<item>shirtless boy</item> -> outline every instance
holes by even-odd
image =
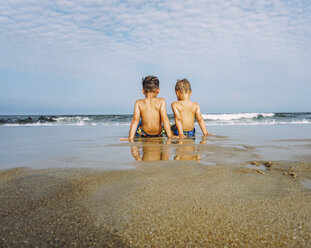
[[[179,136],[179,138],[183,138],[186,136],[195,136],[194,120],[196,118],[199,125],[202,131],[205,136],[211,135],[207,131],[204,120],[201,113],[199,104],[190,100],[190,97],[192,93],[191,89],[191,85],[187,79],[181,79],[183,80],[178,80],[175,86],[175,90],[178,101],[173,102],[171,106],[174,114],[175,120],[175,125],[172,126],[172,130],[174,134]]]
[[[169,120],[167,116],[166,107],[166,103],[164,98],[156,98],[159,93],[159,81],[157,77],[153,76],[148,76],[142,79],[142,84],[143,88],[142,91],[146,98],[137,100],[134,106],[134,111],[128,138],[126,139],[121,139],[122,141],[126,140],[133,141],[134,136],[139,137],[160,137],[164,135],[163,125],[168,138],[172,138],[172,132],[170,126]],[[141,119],[141,125],[140,122],[140,117]]]

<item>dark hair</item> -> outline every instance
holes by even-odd
[[[191,86],[189,82],[186,78],[185,78],[181,80],[177,80],[175,87],[175,91],[182,92],[182,93],[186,93],[191,92]]]
[[[159,87],[159,81],[157,77],[155,76],[148,76],[143,78],[142,79],[142,86],[145,92],[155,92]]]

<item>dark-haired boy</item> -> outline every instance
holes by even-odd
[[[157,77],[153,76],[148,76],[142,79],[142,84],[143,88],[142,91],[146,98],[137,100],[134,106],[134,111],[128,138],[120,140],[133,140],[135,136],[140,137],[159,137],[163,136],[165,129],[166,135],[170,138],[172,138],[172,132],[170,126],[169,120],[167,116],[166,107],[166,103],[164,98],[158,98],[157,96],[159,93],[159,81]],[[140,117],[141,119],[141,125],[140,122]]]
[[[194,120],[196,118],[199,125],[202,131],[204,136],[211,135],[207,131],[204,120],[201,113],[199,104],[190,100],[190,97],[192,93],[191,86],[187,79],[181,79],[183,80],[178,80],[175,86],[175,90],[178,101],[173,102],[171,105],[174,114],[175,120],[175,125],[172,126],[172,130],[174,134],[179,136],[179,138],[183,138],[186,136],[195,136]]]

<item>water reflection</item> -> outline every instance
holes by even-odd
[[[198,153],[199,149],[197,144],[195,143],[195,139],[191,138],[176,140],[168,140],[165,138],[141,138],[136,140],[132,144],[131,149],[131,153],[134,159],[138,161],[149,161],[172,160],[189,160],[200,161],[201,157]],[[206,138],[202,138],[199,144],[206,144]]]
[[[174,160],[191,160],[200,161],[201,158],[200,155],[196,154],[197,150],[197,148],[195,145],[195,140],[193,139],[181,139],[183,140],[178,140],[177,144],[180,145],[176,147],[176,151],[175,153]]]
[[[162,138],[141,138],[136,141],[137,144],[141,143],[139,144],[141,145],[135,145],[131,147],[131,152],[133,157],[138,161],[152,161],[165,160],[169,160],[170,152],[169,154],[169,149],[166,145],[166,139]]]

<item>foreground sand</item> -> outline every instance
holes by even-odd
[[[164,161],[158,162],[141,163],[135,170],[107,172],[92,170],[57,169],[51,170],[35,170],[20,168],[0,172],[0,247],[172,247],[311,247],[311,190],[302,186],[300,182],[311,177],[311,163],[272,162],[264,172],[242,166],[224,165],[208,166],[195,161]],[[263,165],[265,160],[256,162]]]

